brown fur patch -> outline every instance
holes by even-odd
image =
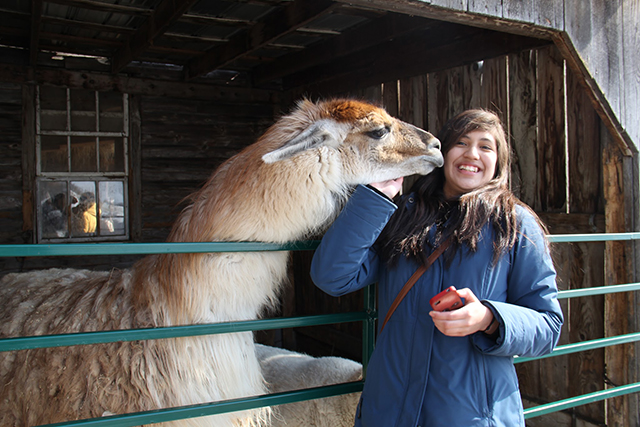
[[[339,122],[355,122],[363,119],[372,113],[382,111],[382,110],[370,104],[355,100],[339,99],[326,102],[326,110],[330,117]]]

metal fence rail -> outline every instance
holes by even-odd
[[[139,340],[157,339],[321,325],[359,321],[363,321],[363,367],[365,371],[374,345],[376,313],[374,292],[368,287],[365,291],[365,310],[360,312],[222,323],[116,331],[107,331],[0,339],[0,352],[29,349]],[[112,416],[47,425],[46,427],[83,426],[127,427],[224,413],[277,405],[362,391],[363,381],[355,382],[196,405]],[[97,255],[266,251],[314,250],[317,246],[318,240],[283,244],[272,244],[253,242],[161,243],[120,243],[41,245],[0,245],[0,257],[18,257]],[[618,396],[640,392],[640,382],[608,389],[534,407],[524,410],[525,418],[531,418]],[[616,345],[640,341],[640,332],[559,346],[552,353],[538,358],[515,358],[515,363],[520,363]],[[640,233],[603,233],[599,234],[549,235],[549,241],[557,243],[614,241],[619,240],[640,240]],[[616,285],[560,291],[559,298],[564,299],[640,290],[640,283]]]

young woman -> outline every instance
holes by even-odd
[[[563,318],[557,298],[556,275],[544,235],[545,229],[535,214],[509,191],[510,152],[500,120],[495,114],[482,110],[468,110],[451,119],[439,134],[445,161],[443,168],[418,179],[407,196],[401,197],[395,205],[391,199],[398,193],[403,179],[357,187],[337,220],[324,237],[314,256],[311,272],[315,284],[329,294],[339,296],[378,282],[379,318],[383,319],[400,290],[415,271],[441,243],[450,240],[450,246],[425,272],[401,302],[380,334],[368,368],[364,389],[356,414],[355,426],[408,427],[524,426],[523,410],[512,356],[538,356],[551,352],[559,339]],[[465,306],[453,311],[434,311],[429,304],[431,297],[454,285]]]

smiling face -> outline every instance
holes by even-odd
[[[496,140],[492,134],[483,130],[475,130],[462,135],[453,145],[445,155],[444,172],[445,177],[444,192],[446,198],[451,199],[474,190],[483,186],[493,179],[496,174],[496,167],[498,159],[498,149]]]

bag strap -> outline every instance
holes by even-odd
[[[380,330],[381,333],[393,313],[412,287],[413,287],[416,282],[422,275],[444,251],[445,251],[452,241],[452,237],[450,237],[436,247],[426,260],[426,264],[421,265],[413,274],[405,284],[396,297],[389,309]]]

